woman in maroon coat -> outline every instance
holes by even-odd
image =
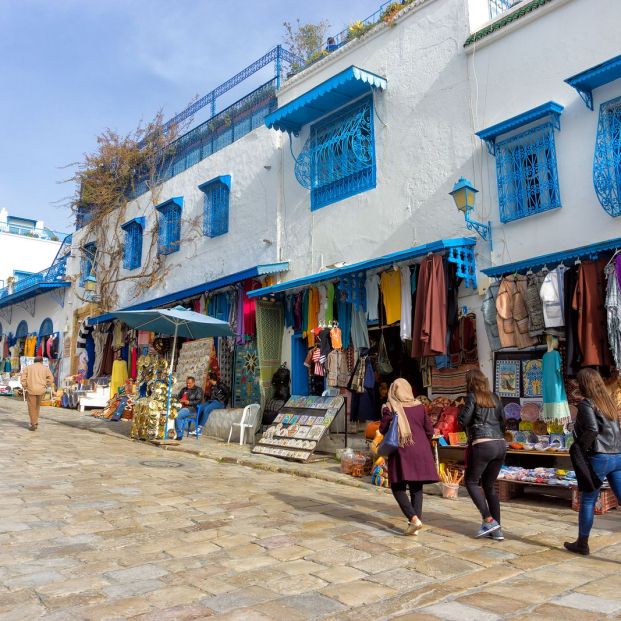
[[[433,428],[422,403],[414,398],[410,384],[405,379],[398,379],[389,386],[388,405],[384,410],[379,432],[385,435],[391,423],[394,413],[398,414],[399,448],[387,459],[390,485],[394,496],[408,521],[404,535],[415,535],[422,526],[421,520],[423,497],[423,485],[439,481],[431,446],[431,439],[433,435]],[[406,494],[409,487],[410,497]]]

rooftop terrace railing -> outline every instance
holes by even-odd
[[[61,242],[68,234],[45,228],[39,229],[38,228],[26,227],[4,222],[0,222],[0,233],[6,233],[39,239]]]
[[[51,284],[65,280],[67,257],[63,257],[44,270],[40,272],[32,274],[18,280],[11,284],[0,289],[0,300],[14,294],[24,291],[39,284]]]

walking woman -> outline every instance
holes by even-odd
[[[422,403],[413,396],[411,385],[404,379],[397,379],[391,384],[388,394],[388,406],[384,408],[379,430],[385,436],[395,412],[398,416],[399,448],[387,459],[389,480],[392,492],[408,522],[404,531],[404,535],[416,535],[422,526],[423,484],[438,482],[438,477],[431,446],[431,439],[433,435],[433,428]],[[409,498],[407,491],[409,487]]]
[[[467,396],[458,418],[460,426],[467,434],[469,442],[465,478],[466,488],[473,502],[481,514],[483,521],[476,537],[490,536],[494,540],[500,541],[505,540],[501,528],[499,499],[494,489],[494,485],[505,459],[506,445],[504,434],[506,425],[503,408],[499,397],[491,392],[487,378],[478,368],[467,371],[466,378]]]
[[[575,542],[565,542],[564,546],[569,551],[585,555],[589,554],[588,540],[593,523],[595,505],[603,482],[606,478],[617,499],[621,502],[621,441],[620,414],[599,373],[592,368],[584,368],[578,372],[577,377],[581,394],[585,398],[578,404],[578,412],[574,427],[574,437],[588,463],[595,488],[591,491],[582,491],[579,513],[579,536]]]

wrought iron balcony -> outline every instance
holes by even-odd
[[[0,222],[0,233],[7,233],[15,235],[19,235],[36,239],[40,239],[59,242],[62,242],[67,235],[67,233],[63,233],[46,228],[39,229],[30,227],[26,227],[4,222]]]
[[[69,282],[66,279],[66,268],[67,258],[66,256],[54,262],[51,266],[40,272],[29,275],[16,281],[1,289],[0,290],[0,303],[4,305],[25,299],[33,294],[36,295],[44,290],[61,286],[68,286]]]

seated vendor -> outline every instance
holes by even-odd
[[[206,390],[208,391],[211,398],[206,400],[201,409],[201,414],[199,422],[199,434],[204,426],[211,412],[217,409],[224,409],[228,404],[230,396],[230,389],[218,379],[214,373],[210,373],[208,383]]]
[[[175,427],[177,440],[181,440],[183,436],[183,432],[186,419],[191,418],[195,418],[197,406],[203,401],[203,391],[200,387],[196,385],[195,378],[189,375],[186,380],[186,387],[179,392],[177,399],[183,407],[179,411],[175,420]]]

